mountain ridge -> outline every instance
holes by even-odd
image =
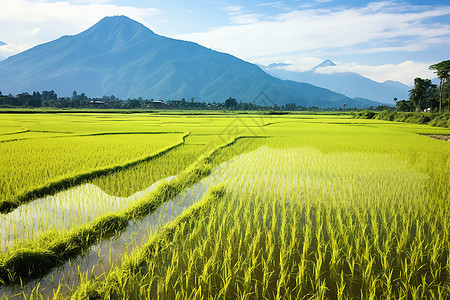
[[[278,106],[293,102],[303,106],[339,107],[346,103],[351,107],[361,107],[380,104],[375,102],[355,100],[341,94],[305,83],[301,83],[272,77],[255,65],[228,54],[215,51],[192,42],[177,40],[158,35],[143,25],[125,16],[115,16],[104,18],[89,28],[76,35],[66,35],[47,43],[41,44],[23,52],[10,57],[0,62],[0,90],[16,93],[27,91],[55,90],[60,95],[70,95],[75,90],[94,96],[111,95],[121,98],[133,98],[142,97],[167,100],[185,98],[195,98],[202,101],[223,101],[229,97],[248,102],[252,102],[260,92],[265,92]]]
[[[272,64],[265,66],[261,66],[264,71],[271,75],[282,79],[308,83],[317,86],[329,89],[336,92],[344,94],[349,97],[354,98],[362,98],[387,104],[394,105],[393,98],[395,97],[399,99],[407,99],[410,87],[399,82],[391,80],[387,80],[382,83],[372,80],[357,73],[349,72],[337,72],[329,74],[317,72],[317,69],[324,67],[330,67],[337,66],[332,61],[327,59],[310,70],[301,72],[290,71],[282,68],[284,66],[270,67]]]

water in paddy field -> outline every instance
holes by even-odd
[[[125,231],[112,239],[105,240],[90,248],[86,253],[54,270],[43,278],[33,281],[22,287],[0,287],[0,295],[5,294],[8,298],[22,292],[29,296],[37,286],[43,295],[51,297],[58,288],[69,296],[77,287],[84,276],[84,281],[94,275],[101,280],[107,275],[112,267],[120,265],[123,254],[130,253],[133,249],[146,243],[150,237],[168,223],[177,217],[194,203],[202,199],[209,188],[220,183],[225,183],[227,191],[236,194],[252,196],[245,201],[252,201],[253,197],[274,197],[285,200],[287,206],[291,200],[303,201],[307,195],[320,196],[326,199],[337,199],[348,197],[366,197],[373,192],[380,193],[378,186],[383,186],[382,196],[398,198],[400,199],[410,193],[417,192],[421,184],[425,182],[428,176],[414,171],[406,162],[395,160],[392,156],[367,153],[336,153],[324,154],[317,150],[305,148],[273,149],[266,146],[252,152],[239,155],[215,168],[210,175],[178,195],[172,200],[162,205],[156,212],[137,222],[131,222]],[[359,167],[364,161],[364,168]]]
[[[155,188],[163,181],[171,181],[175,176],[157,181],[149,187],[142,191],[137,192],[129,197],[118,197],[109,195],[104,192],[98,187],[89,183],[80,185],[75,187],[34,201],[20,206],[12,212],[4,215],[0,215],[0,220],[2,225],[0,229],[0,242],[1,250],[4,251],[18,241],[29,239],[35,239],[42,233],[49,230],[69,230],[80,225],[85,224],[102,215],[120,211],[126,208],[131,204]]]
[[[169,182],[176,177],[172,176],[154,183],[143,191],[137,192],[129,197],[120,197],[108,195],[95,185],[88,183],[24,204],[8,214],[0,214],[1,227],[0,232],[0,249],[4,251],[18,241],[37,238],[41,234],[50,230],[68,230],[87,223],[104,214],[121,211],[155,188],[163,181]],[[267,170],[267,165],[260,166],[259,159],[254,163],[254,157],[260,158],[261,154],[273,159],[262,159],[272,165],[272,169],[276,168],[273,153],[268,153],[267,148],[250,153],[239,155],[233,159],[218,166],[208,178],[202,182],[213,185],[235,176],[241,176],[234,184],[241,182],[268,180],[267,184],[273,184],[280,179],[276,177],[265,177],[261,179],[258,172]],[[252,170],[253,176],[248,178],[242,176],[249,176],[248,170]],[[239,170],[247,170],[243,174]]]
[[[22,287],[18,286],[0,287],[0,295],[6,296],[10,299],[22,299],[22,294],[30,295],[38,288],[39,292],[48,297],[52,297],[55,291],[60,287],[60,292],[69,294],[75,290],[82,279],[80,276],[84,276],[84,281],[94,275],[100,279],[109,273],[110,269],[115,266],[120,265],[123,254],[131,252],[134,248],[145,244],[152,235],[158,231],[165,225],[180,215],[193,204],[202,199],[209,187],[201,182],[179,194],[173,199],[163,204],[152,214],[141,220],[134,222],[130,221],[128,228],[118,236],[102,241],[98,244],[93,246],[86,252],[75,259],[67,262],[62,266],[56,268],[44,277],[31,281]]]

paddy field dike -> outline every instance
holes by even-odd
[[[0,295],[2,299],[357,299],[449,299],[450,293],[450,141],[429,136],[449,137],[450,129],[370,119],[354,119],[348,114],[288,114],[282,115],[197,112],[126,113],[66,113],[0,114]]]

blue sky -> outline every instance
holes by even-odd
[[[86,29],[106,15],[126,15],[144,24],[157,33],[175,38],[193,41],[219,51],[226,52],[253,63],[267,64],[279,62],[290,63],[285,68],[292,71],[302,71],[310,69],[325,59],[330,59],[337,63],[336,67],[324,68],[321,72],[356,72],[380,82],[387,80],[397,80],[410,85],[415,77],[431,78],[434,74],[428,70],[428,65],[450,58],[450,5],[445,1],[344,1],[340,0],[290,1],[275,0],[259,1],[193,1],[133,0],[129,1],[119,0],[0,0],[0,40],[8,45],[0,44],[0,60],[38,44],[52,40],[66,34],[75,34]]]

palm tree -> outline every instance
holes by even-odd
[[[440,80],[439,97],[439,112],[441,112],[442,107],[442,103],[443,93],[444,87],[448,80],[450,76],[450,60],[446,60],[436,64],[431,65],[428,69],[434,70],[436,74]],[[450,104],[449,106],[449,111],[450,109]]]
[[[433,85],[430,79],[415,78],[414,83],[414,87],[409,92],[409,99],[411,103],[415,108],[416,111],[420,111],[423,110],[426,101],[431,100],[436,89],[436,85]]]

